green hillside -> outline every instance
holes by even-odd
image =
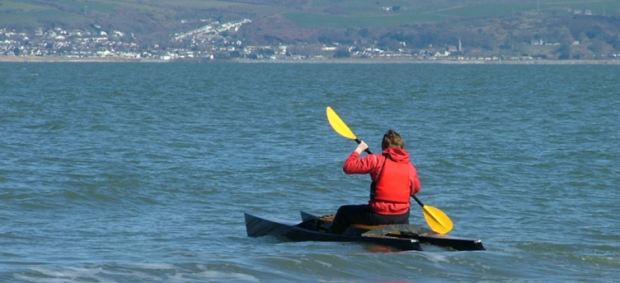
[[[501,16],[534,11],[557,14],[570,14],[577,10],[589,10],[596,15],[612,15],[620,12],[620,1],[604,0],[497,0],[493,1],[451,0],[399,0],[315,0],[311,1],[277,0],[256,1],[252,0],[218,1],[196,0],[152,0],[148,1],[134,0],[0,0],[0,26],[24,26],[33,27],[52,23],[58,25],[75,25],[95,23],[100,21],[124,23],[137,22],[128,26],[136,26],[156,23],[162,27],[173,29],[180,20],[196,20],[207,17],[224,20],[229,19],[249,18],[253,20],[276,14],[281,14],[298,25],[305,27],[383,27],[410,23],[437,22],[449,19],[488,16]]]
[[[99,21],[114,21],[125,23],[134,21],[155,22],[163,26],[169,26],[182,20],[198,19],[206,15],[211,16],[225,17],[229,16],[234,17],[245,15],[264,16],[272,11],[267,11],[262,7],[230,1],[178,0],[173,1],[157,0],[146,1],[128,0],[0,0],[0,26],[25,26],[30,27],[53,23],[59,25],[74,25],[95,23]],[[279,10],[274,8],[273,13]]]
[[[131,34],[131,38],[119,39],[119,44],[131,41],[143,47],[157,45],[161,48],[182,48],[191,42],[171,41],[173,35],[201,28],[213,22],[227,23],[248,19],[252,21],[233,31],[220,34],[222,39],[215,42],[219,49],[232,42],[241,42],[245,45],[297,45],[298,53],[306,52],[304,45],[354,45],[361,50],[371,45],[389,50],[399,50],[405,47],[419,50],[431,47],[438,50],[455,50],[455,45],[462,44],[466,51],[460,53],[480,56],[487,54],[510,54],[516,56],[527,54],[550,57],[582,56],[581,58],[603,54],[617,54],[620,50],[620,0],[389,0],[168,0],[0,0],[0,28],[30,33],[40,28],[45,29],[115,31]]]

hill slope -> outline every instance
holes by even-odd
[[[224,22],[251,19],[251,23],[245,24],[236,32],[225,35],[246,45],[310,44],[372,46],[395,50],[403,47],[440,49],[458,45],[460,41],[466,53],[473,55],[485,53],[506,54],[539,54],[547,56],[592,56],[603,53],[620,52],[620,1],[599,0],[581,1],[559,0],[502,0],[488,1],[454,0],[225,0],[217,1],[187,0],[0,0],[0,27],[18,30],[48,29],[56,27],[81,29],[96,26],[106,30],[117,30],[135,35],[135,39],[144,45],[155,43],[166,45],[172,35],[201,27],[212,21]]]

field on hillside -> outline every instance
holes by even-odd
[[[385,27],[408,23],[431,22],[437,22],[447,19],[439,15],[425,14],[402,13],[394,15],[383,15],[379,14],[375,15],[363,15],[359,16],[353,15],[333,15],[304,13],[284,13],[283,16],[300,26],[305,27],[323,27],[342,28],[353,27],[357,28],[362,27]]]
[[[0,0],[0,27],[13,26],[39,26],[52,23],[74,25],[95,23],[102,21],[128,23],[135,20],[135,15],[141,15],[150,22],[141,21],[144,26],[156,22],[164,26],[176,25],[182,20],[196,20],[211,17],[236,19],[247,18],[254,20],[271,15],[280,14],[302,27],[333,27],[337,28],[356,27],[383,27],[409,23],[436,22],[448,19],[484,16],[499,16],[522,12],[535,11],[572,14],[575,10],[589,10],[596,15],[611,15],[620,12],[620,1],[602,0],[507,0],[485,1],[461,0],[403,0],[399,1],[377,0],[315,0],[311,1],[273,0],[256,1],[244,0],[227,1],[187,0],[151,0],[147,1],[131,0]]]
[[[166,0],[150,0],[147,5],[143,1],[127,0],[0,0],[0,26],[15,25],[25,25],[36,26],[46,22],[53,22],[61,24],[67,24],[92,23],[96,17],[111,19],[121,17],[117,11],[134,10],[153,19],[178,21],[193,16],[200,19],[200,10],[213,9],[231,11],[241,14],[254,14],[261,16],[280,11],[282,9],[266,9],[260,6],[227,1],[181,0],[170,1]],[[132,19],[120,19],[126,21]]]
[[[531,11],[550,12],[556,14],[564,14],[575,13],[575,10],[590,10],[595,15],[610,15],[620,12],[620,1],[602,0],[587,1],[571,0],[534,0],[472,1],[433,1],[407,0],[395,2],[394,1],[348,0],[338,1],[321,0],[312,2],[313,12],[297,12],[284,14],[284,16],[299,25],[306,27],[332,27],[336,28],[349,27],[383,27],[409,23],[430,22],[436,22],[448,19],[487,16],[499,16]]]
[[[498,16],[515,13],[529,11],[537,9],[536,3],[524,2],[517,2],[515,3],[476,3],[468,5],[456,6],[434,11],[431,13],[452,17],[460,17],[483,16]]]

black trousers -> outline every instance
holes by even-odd
[[[405,213],[400,215],[382,215],[372,211],[367,204],[362,205],[344,205],[339,208],[334,218],[330,232],[338,234],[342,234],[350,224],[354,223],[357,224],[371,225],[392,224],[409,224],[410,211],[409,210]]]

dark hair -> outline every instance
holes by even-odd
[[[388,148],[397,148],[404,149],[404,142],[399,134],[395,131],[390,129],[384,134],[382,142],[382,149],[384,150]]]

